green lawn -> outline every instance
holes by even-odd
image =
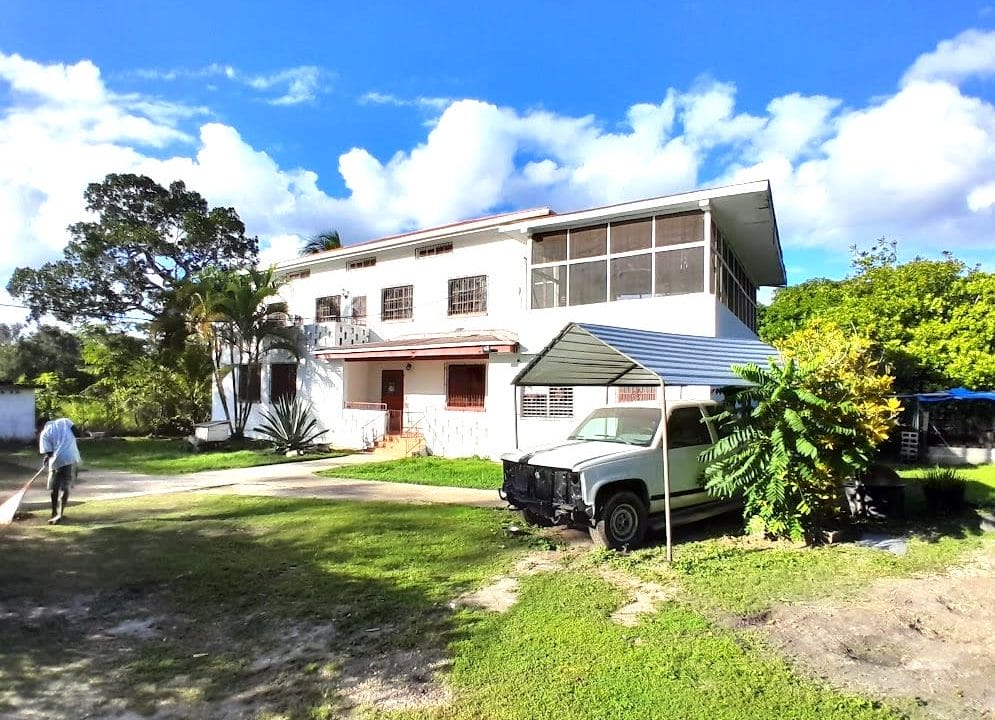
[[[350,451],[339,451],[289,458],[275,452],[265,443],[252,443],[253,447],[238,449],[212,449],[194,453],[186,441],[178,439],[122,438],[79,440],[80,451],[86,467],[120,470],[153,475],[183,474],[201,471],[249,467],[346,455]]]
[[[502,464],[479,458],[465,458],[451,459],[436,457],[412,457],[391,461],[364,464],[324,471],[320,474],[327,477],[349,478],[429,485],[487,489],[499,489],[502,483]]]
[[[586,560],[596,565],[603,564],[633,573],[648,580],[659,582],[676,581],[708,608],[738,615],[748,615],[761,612],[777,602],[793,601],[854,592],[883,577],[896,577],[938,571],[949,565],[963,553],[986,542],[975,522],[948,520],[945,525],[909,537],[905,556],[858,547],[848,543],[810,548],[739,538],[717,538],[681,543],[675,548],[673,565],[665,563],[665,550],[660,547],[647,548],[624,555],[601,551],[592,552]]]
[[[524,578],[514,608],[500,615],[451,605],[460,592],[485,583],[529,549],[531,538],[509,538],[501,528],[510,518],[502,511],[454,507],[173,495],[73,507],[68,525],[48,528],[39,521],[16,524],[0,535],[0,557],[4,557],[0,714],[11,711],[15,696],[40,698],[39,713],[54,716],[78,699],[45,692],[49,682],[66,676],[85,679],[109,704],[85,708],[96,717],[117,710],[149,714],[162,705],[192,717],[223,714],[219,704],[234,696],[257,698],[256,707],[234,713],[242,717],[309,718],[337,717],[348,709],[337,688],[350,677],[377,667],[383,654],[414,653],[446,678],[454,696],[440,707],[402,712],[372,712],[373,716],[423,719],[560,717],[713,719],[732,718],[855,719],[900,717],[867,699],[841,694],[796,675],[778,657],[743,634],[712,622],[702,608],[709,605],[747,612],[781,597],[811,596],[872,579],[934,568],[980,542],[974,537],[913,545],[906,559],[868,550],[833,548],[815,551],[784,548],[753,549],[720,538],[679,545],[676,566],[663,568],[659,548],[625,556],[594,552],[563,570]],[[598,565],[618,571],[682,582],[687,594],[631,628],[617,624],[608,617],[624,600],[622,590],[597,576]],[[145,638],[113,635],[112,629],[152,621],[153,633]]]
[[[966,492],[968,502],[979,505],[995,505],[995,464],[975,466],[966,466],[957,468],[958,472],[968,481]],[[924,468],[903,468],[898,471],[903,478],[910,479],[920,478],[925,470]]]

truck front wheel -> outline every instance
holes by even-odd
[[[595,545],[615,550],[635,547],[640,544],[646,532],[648,523],[648,512],[645,504],[639,496],[630,491],[620,491],[611,495],[603,504],[594,526],[590,528],[590,535]]]

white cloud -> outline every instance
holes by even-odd
[[[245,72],[230,65],[216,63],[197,68],[188,68],[180,67],[168,69],[145,68],[132,71],[126,76],[149,80],[170,82],[182,79],[196,79],[223,78],[258,91],[270,91],[275,89],[283,93],[274,97],[270,97],[265,100],[268,104],[281,106],[296,105],[314,100],[321,88],[322,79],[329,74],[316,66],[307,65],[283,69],[270,73],[254,74]]]
[[[974,29],[968,29],[954,38],[940,42],[934,51],[921,55],[903,76],[902,84],[906,85],[912,82],[938,80],[956,84],[971,77],[989,77],[995,75],[995,31],[981,31]]]
[[[420,96],[412,98],[404,98],[391,94],[371,91],[366,93],[359,98],[359,104],[388,105],[398,107],[416,107],[437,110],[441,110],[453,102],[453,98],[442,97]]]
[[[299,66],[267,75],[245,76],[244,81],[251,87],[261,90],[266,90],[276,87],[285,87],[284,95],[268,100],[271,105],[294,105],[313,100],[319,88],[320,69],[314,66]]]
[[[9,85],[12,98],[0,121],[0,286],[15,265],[33,265],[57,257],[66,240],[65,226],[83,217],[82,189],[109,172],[140,172],[165,184],[180,177],[216,205],[234,205],[251,233],[262,236],[265,262],[296,255],[302,237],[337,228],[347,243],[506,209],[543,205],[566,210],[678,192],[697,187],[764,178],[772,180],[782,239],[787,249],[816,244],[840,253],[850,244],[888,235],[915,251],[948,250],[983,253],[995,227],[995,106],[940,77],[938,51],[921,56],[894,94],[861,106],[844,107],[839,99],[796,92],[771,99],[761,113],[739,111],[734,84],[703,79],[689,90],[663,89],[656,99],[629,107],[622,122],[608,128],[596,116],[569,117],[550,110],[522,110],[469,99],[443,102],[420,143],[380,159],[361,146],[340,154],[338,169],[347,190],[339,197],[327,194],[313,170],[281,167],[270,155],[249,145],[234,126],[210,121],[209,110],[109,90],[92,62],[47,65],[0,53],[0,92]],[[202,72],[254,85],[261,92],[281,91],[273,99],[306,97],[312,75],[279,73],[252,77],[220,64]],[[365,103],[419,105],[383,94],[367,94]]]

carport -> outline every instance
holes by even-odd
[[[648,386],[687,385],[710,386],[714,388],[741,387],[749,384],[732,371],[731,366],[751,363],[766,366],[769,358],[779,356],[775,348],[758,340],[692,336],[582,323],[570,323],[518,373],[512,382],[516,393],[520,386]],[[668,453],[664,451],[663,464],[667,560],[672,560],[672,538],[670,496],[670,473]],[[660,391],[663,418],[667,418],[666,391]],[[668,448],[667,425],[663,422],[663,447]],[[515,438],[517,446],[518,430],[515,426]]]

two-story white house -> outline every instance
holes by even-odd
[[[407,430],[421,435],[432,454],[496,456],[520,442],[530,444],[562,436],[589,410],[608,401],[655,397],[656,389],[521,388],[517,393],[510,383],[518,370],[571,320],[692,335],[755,338],[757,287],[784,285],[785,275],[769,182],[761,181],[561,214],[543,208],[499,215],[365,242],[280,263],[276,272],[287,281],[273,313],[300,327],[305,350],[299,361],[274,356],[259,370],[232,375],[258,395],[261,408],[283,393],[307,397],[327,432],[323,440],[342,447],[365,447],[382,436]],[[667,388],[674,396],[709,397],[710,387]]]

